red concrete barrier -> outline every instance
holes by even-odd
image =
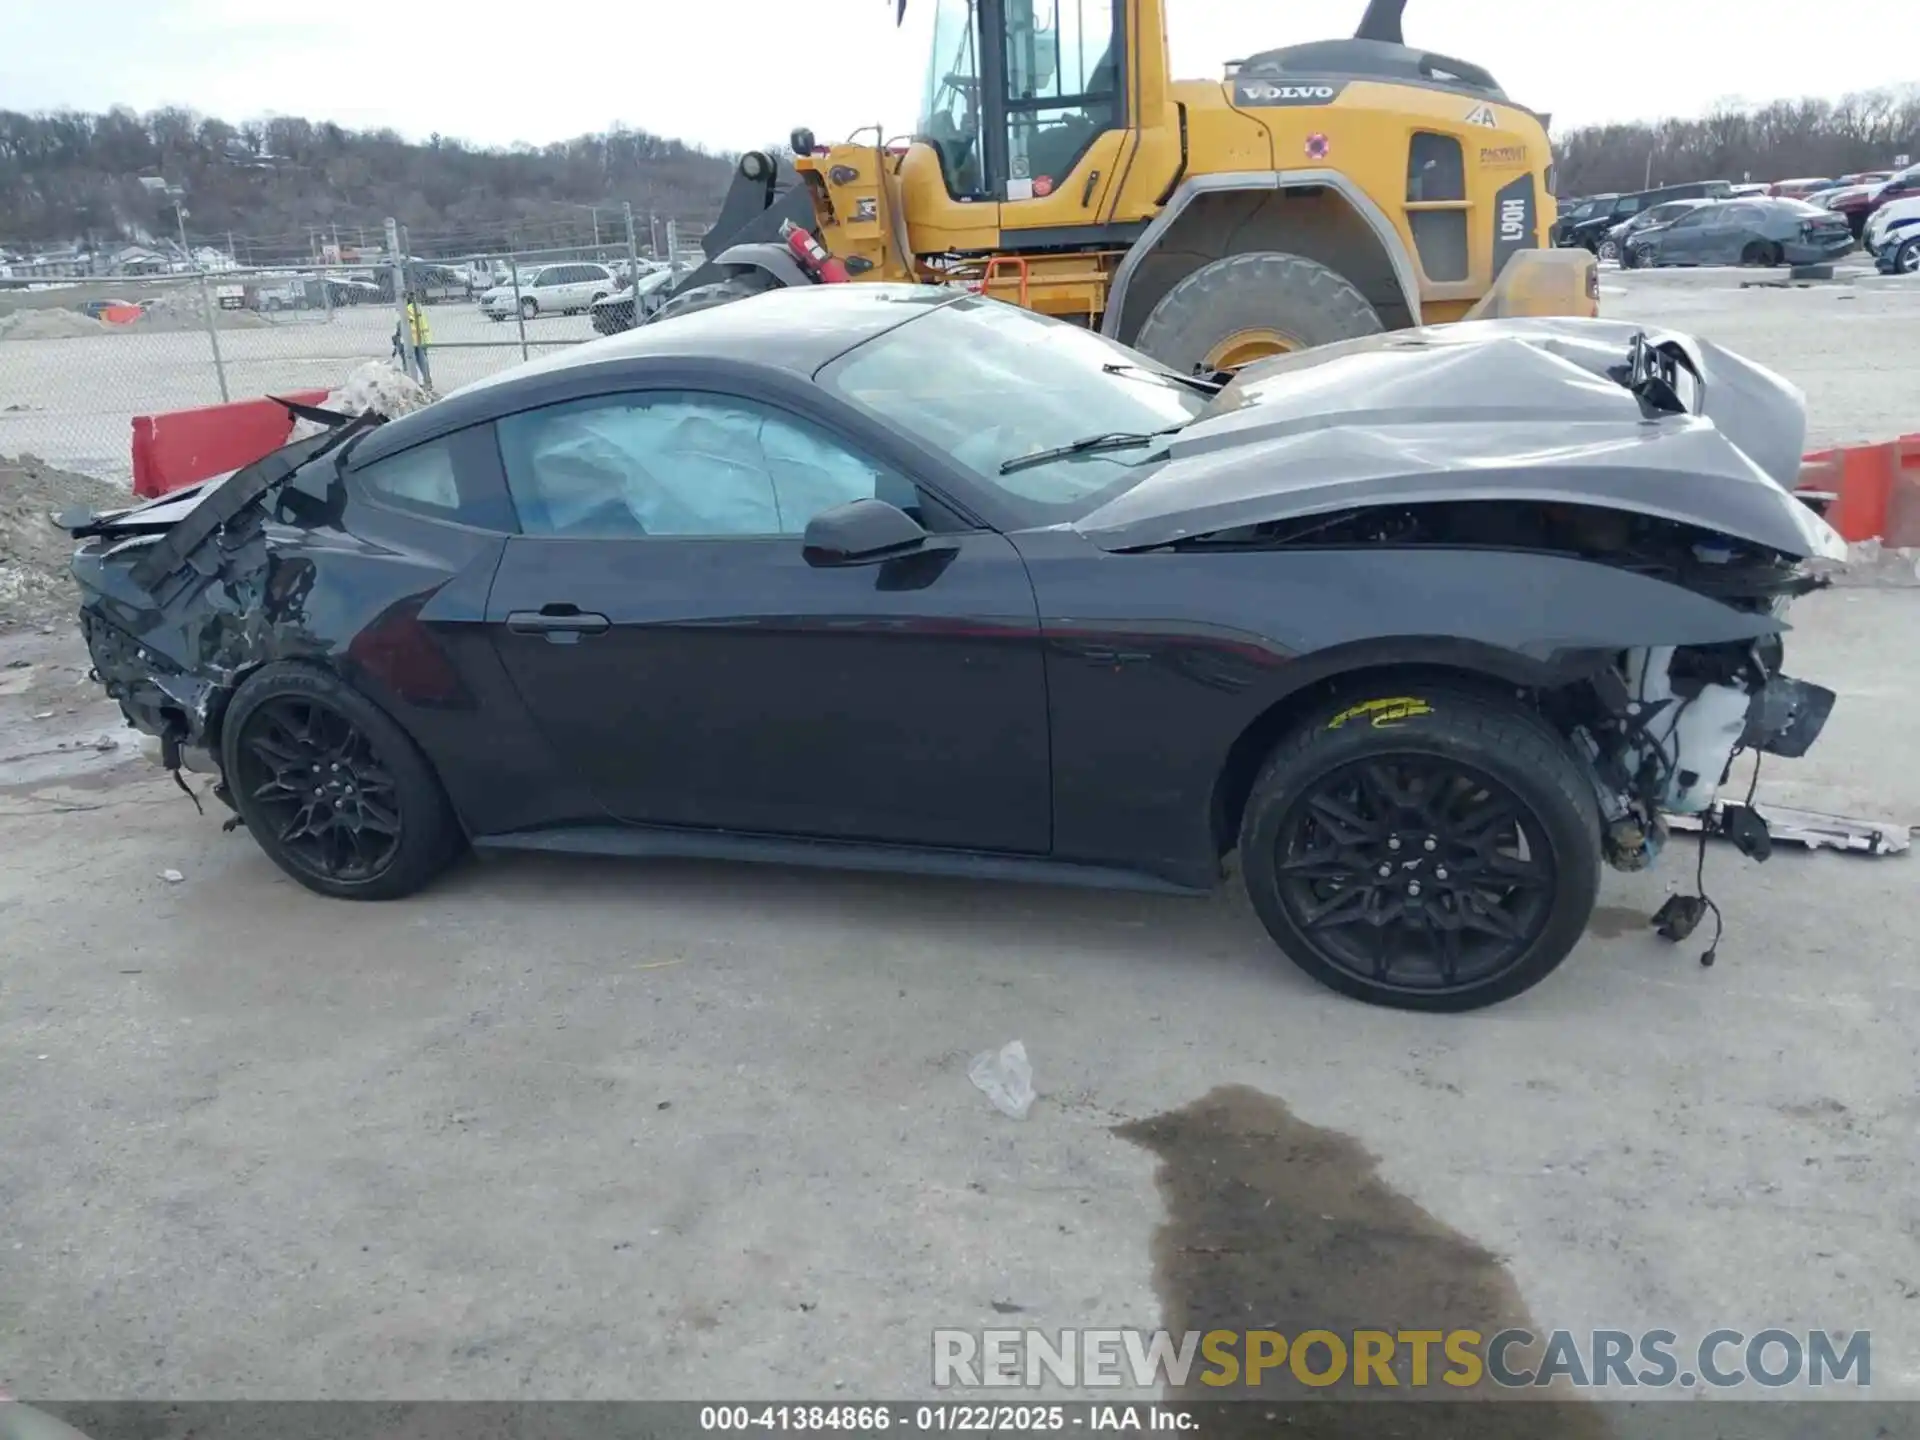
[[[1882,534],[1883,543],[1891,548],[1920,548],[1920,435],[1909,435],[1892,445],[1891,476],[1885,525]]]
[[[1920,433],[1896,441],[1810,453],[1804,457],[1798,491],[1825,499],[1825,517],[1849,543],[1878,538],[1887,546],[1920,546]]]
[[[133,494],[148,500],[250,464],[287,443],[294,422],[288,411],[273,399],[260,399],[132,418]],[[285,398],[309,405],[324,405],[328,392],[322,389],[289,393]]]

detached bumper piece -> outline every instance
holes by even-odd
[[[1666,823],[1672,828],[1733,840],[1745,853],[1760,855],[1776,841],[1878,857],[1908,852],[1915,826],[1859,819],[1772,805],[1748,807],[1735,802],[1718,802],[1699,815],[1666,815]],[[1766,839],[1758,840],[1754,828],[1757,823]]]
[[[1740,742],[1741,747],[1787,758],[1799,758],[1805,755],[1820,735],[1836,701],[1836,693],[1821,686],[1775,674],[1754,694]]]

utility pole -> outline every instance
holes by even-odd
[[[597,253],[601,243],[600,229],[598,222],[598,210],[596,206],[590,208],[593,232],[593,243]]]

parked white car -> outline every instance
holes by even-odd
[[[1920,274],[1920,196],[1893,200],[1874,211],[1867,223],[1863,237],[1864,247],[1875,259],[1877,267],[1882,273],[1903,274]]]
[[[613,292],[617,286],[608,268],[598,264],[563,262],[522,271],[517,295],[512,283],[495,286],[482,296],[481,309],[489,318],[499,322],[513,316],[517,304],[519,312],[529,320],[541,315],[562,315],[587,311],[596,301]]]

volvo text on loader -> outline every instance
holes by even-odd
[[[1183,82],[1169,76],[1164,0],[936,0],[923,112],[910,140],[818,146],[810,131],[795,131],[792,174],[762,151],[743,156],[719,220],[702,244],[708,259],[655,314],[659,320],[773,287],[841,278],[955,284],[1098,329],[1186,372],[1229,371],[1266,356],[1392,329],[1486,315],[1597,313],[1597,275],[1590,256],[1545,248],[1555,213],[1547,117],[1511,100],[1482,67],[1404,44],[1401,0],[1373,0],[1355,37],[1268,50],[1228,66],[1225,79]]]

